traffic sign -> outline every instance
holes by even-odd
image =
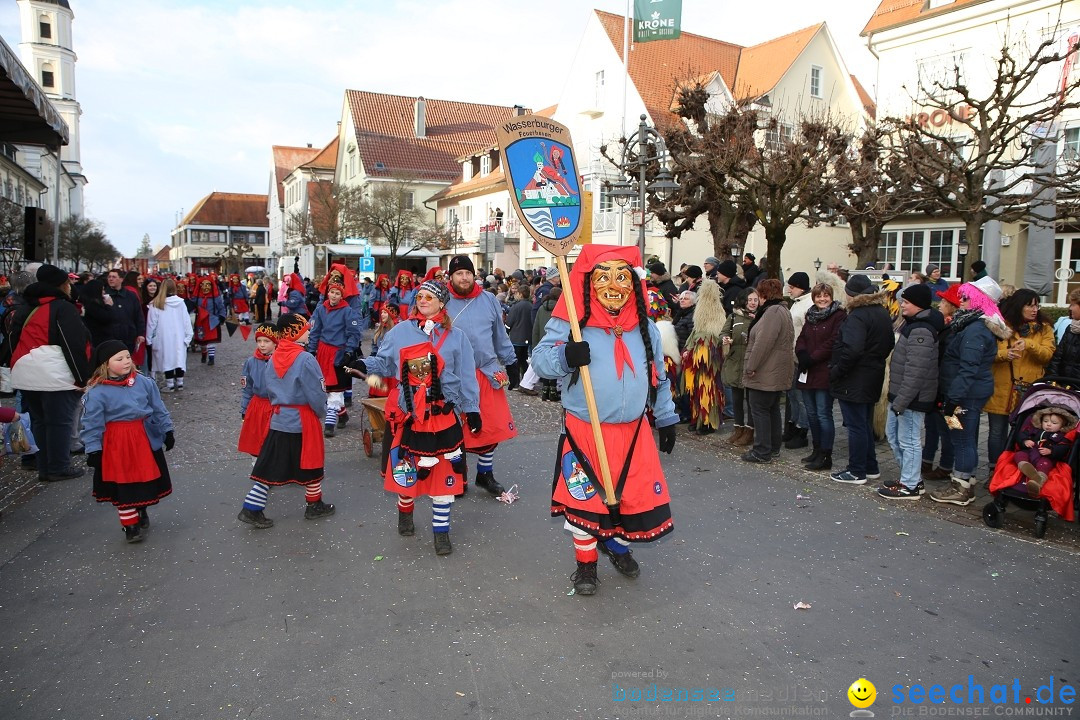
[[[375,261],[373,257],[366,256],[359,258],[359,271],[363,273],[375,273]]]

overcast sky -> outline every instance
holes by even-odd
[[[557,102],[592,7],[622,14],[626,0],[423,0],[305,0],[157,0],[119,5],[115,0],[69,0],[75,14],[73,26],[77,97],[81,105],[82,163],[87,178],[86,215],[102,223],[109,238],[123,253],[132,255],[146,232],[156,250],[167,243],[180,215],[211,191],[267,193],[271,179],[271,145],[324,146],[335,135],[345,89],[538,108]],[[877,70],[860,33],[879,1],[809,2],[805,0],[759,0],[750,3],[721,0],[683,0],[682,30],[748,46],[826,20],[850,69],[871,92]],[[21,39],[17,5],[9,0],[0,8],[0,34],[16,52]]]

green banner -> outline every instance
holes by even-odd
[[[673,39],[680,37],[681,11],[682,0],[634,0],[634,23],[633,42],[638,43],[656,40]]]

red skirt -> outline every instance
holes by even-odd
[[[237,450],[257,457],[261,450],[269,429],[271,414],[271,406],[267,398],[255,395],[249,402],[242,425]]]
[[[249,305],[246,299],[238,298],[232,301],[234,312],[238,313],[244,313],[249,312]]]
[[[340,348],[319,341],[316,352],[316,359],[322,371],[326,390],[330,392],[336,392],[351,389],[353,379],[339,367],[335,365],[335,358]]]
[[[135,483],[153,480],[160,476],[161,472],[155,459],[145,429],[144,421],[141,419],[128,421],[111,421],[106,423],[102,447],[101,474],[103,481],[113,483]]]
[[[650,425],[646,421],[616,424],[602,423],[601,427],[613,485],[617,485],[626,464],[626,479],[620,497],[620,518],[613,518],[599,491],[600,469],[590,423],[566,413],[566,430],[560,440],[552,491],[552,516],[564,515],[568,522],[599,538],[618,536],[630,541],[647,542],[655,540],[672,531],[673,527],[669,504],[670,498]],[[585,463],[580,460],[573,445],[585,456]]]
[[[476,376],[479,387],[480,409],[482,420],[482,428],[479,433],[465,432],[465,448],[471,452],[482,452],[516,436],[517,430],[508,403],[505,388],[492,388],[490,379],[478,370]]]

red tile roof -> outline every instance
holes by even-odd
[[[414,107],[418,98],[361,91],[347,90],[346,94],[356,135],[357,146],[366,175],[377,177],[413,176],[418,179],[451,182],[460,177],[461,169],[456,159],[493,145],[495,141],[495,126],[515,116],[515,109],[510,107],[431,99],[425,100],[426,137],[416,137],[414,126]]]
[[[506,188],[502,166],[493,169],[487,176],[477,175],[469,180],[451,185],[441,190],[429,199],[432,201],[455,198],[486,190]]]
[[[774,88],[794,61],[816,35],[824,27],[824,23],[820,23],[750,47],[744,48],[741,52],[734,85],[729,87],[736,98],[755,98],[768,93]]]
[[[302,164],[302,167],[316,169],[333,170],[336,168],[339,143],[339,139],[336,135],[313,159],[308,162]]]
[[[873,99],[855,75],[851,74],[850,77],[855,87],[857,93],[862,104],[868,115],[872,118],[876,118],[876,104]]]
[[[861,36],[867,36],[873,33],[953,11],[968,6],[988,1],[989,0],[955,0],[938,8],[930,9],[926,0],[881,0],[880,4],[873,14],[861,33]]]
[[[676,84],[689,78],[701,76],[718,69],[728,88],[734,88],[741,46],[689,33],[682,32],[679,39],[633,44],[629,60],[629,72],[635,86],[642,97],[651,118],[658,124],[676,123],[679,119],[668,110],[672,103]],[[597,16],[621,60],[625,16],[595,10]]]
[[[198,202],[182,221],[180,225],[226,225],[260,227],[269,227],[267,212],[268,195],[218,192],[213,192]]]
[[[275,168],[275,177],[279,206],[284,206],[284,192],[282,183],[285,177],[301,165],[310,161],[320,154],[320,149],[309,147],[302,147],[279,146],[274,145],[272,149],[273,160]]]

